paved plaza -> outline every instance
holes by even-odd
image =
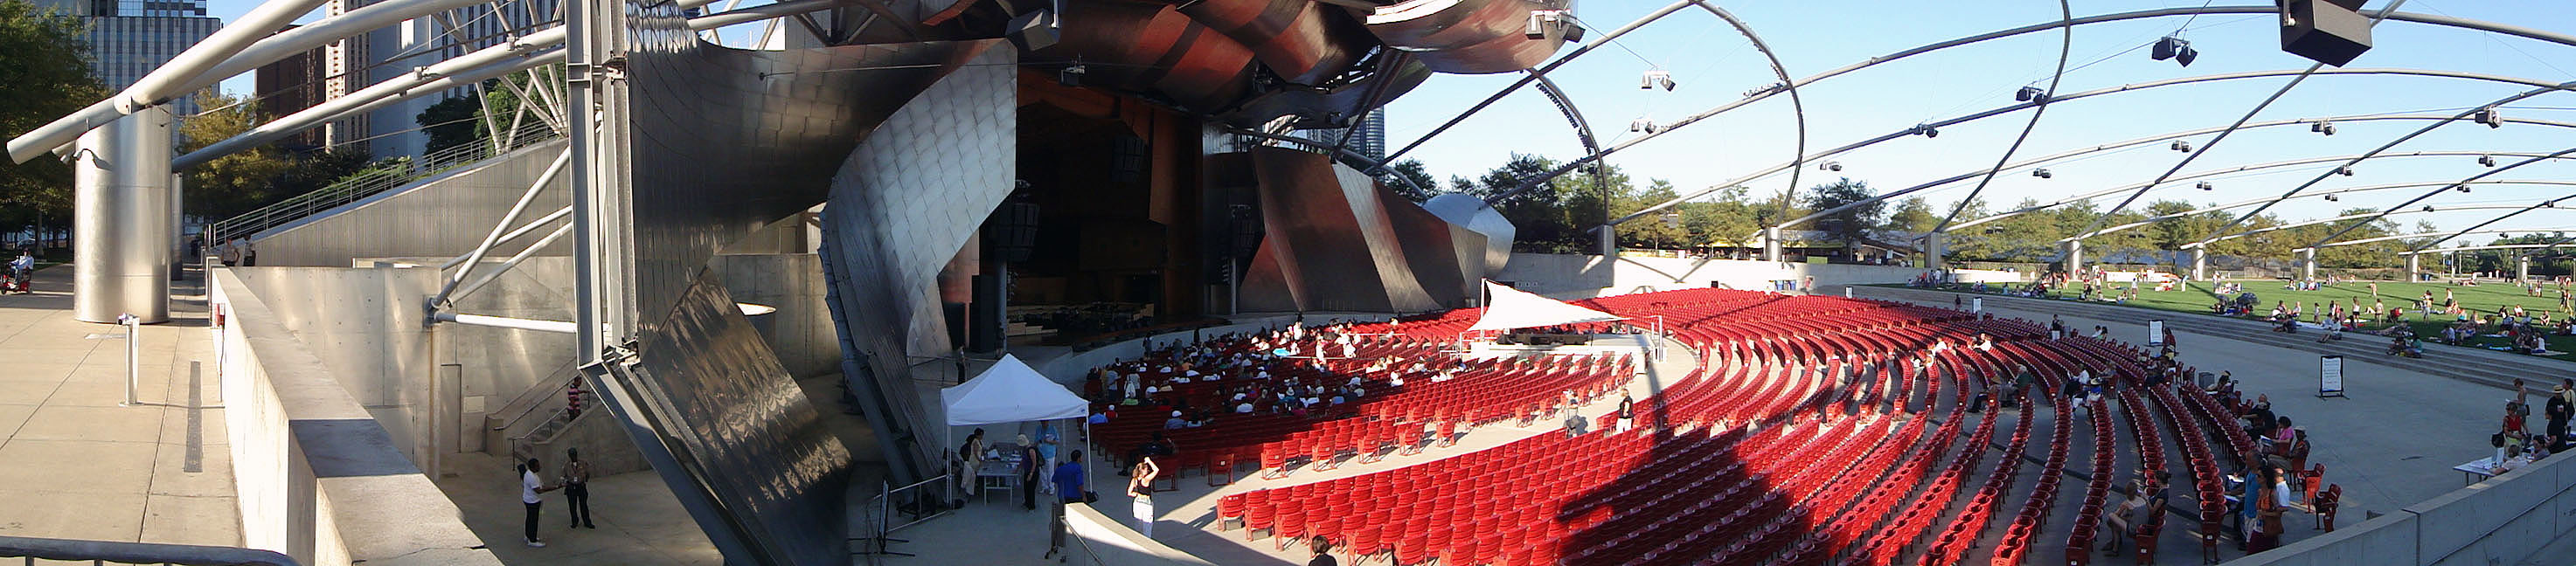
[[[39,271],[34,293],[0,297],[0,398],[0,535],[33,537],[236,546],[242,542],[213,344],[209,341],[201,280],[192,275],[176,285],[171,322],[141,327],[138,405],[126,406],[127,359],[123,327],[74,321],[71,310],[71,267],[66,265]]]

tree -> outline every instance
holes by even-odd
[[[1441,187],[1437,180],[1427,172],[1423,163],[1415,159],[1406,159],[1389,164],[1379,176],[1380,182],[1401,197],[1417,203],[1426,201],[1437,195]]]
[[[1652,215],[1618,225],[1618,237],[1622,246],[1662,249],[1678,246],[1690,246],[1696,243],[1688,226],[1684,211],[1678,205]],[[1662,179],[1653,179],[1646,188],[1632,191],[1613,200],[1613,209],[1616,213],[1624,215],[1677,198],[1679,194],[1670,182]]]
[[[423,152],[434,152],[488,138],[481,120],[482,102],[472,97],[451,97],[429,106],[415,116],[415,121],[428,136]]]
[[[275,147],[263,145],[216,157],[184,171],[183,206],[189,214],[220,220],[253,209],[280,198],[272,194],[272,180],[292,166]],[[263,122],[246,97],[226,96],[210,89],[197,94],[194,100],[204,111],[181,121],[178,130],[182,155],[240,134]]]
[[[1889,217],[1886,225],[1887,229],[1911,232],[1927,232],[1936,227],[1940,220],[1924,197],[1916,196],[1901,201]]]
[[[103,96],[103,90],[89,71],[84,23],[78,18],[43,8],[24,0],[0,0],[0,135],[17,136],[74,111]],[[68,217],[71,206],[71,169],[61,160],[42,157],[21,164],[0,160],[0,207],[11,211],[0,228],[21,229],[37,221],[38,217],[54,219],[55,224]]]
[[[1879,225],[1884,201],[1873,201],[1831,214],[1817,220],[1817,228],[1827,233],[1835,241],[1848,244],[1866,239],[1866,231]],[[1835,182],[1811,188],[1806,198],[1806,206],[1813,210],[1822,211],[1855,204],[1876,196],[1864,181],[1856,181],[1845,177]]]

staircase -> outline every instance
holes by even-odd
[[[279,226],[409,184],[422,179],[506,154],[510,151],[555,139],[559,133],[541,123],[530,122],[514,134],[503,136],[507,143],[496,143],[486,140],[452,146],[415,158],[396,158],[390,163],[380,162],[365,170],[318,190],[297,196],[208,226],[208,245],[249,237]]]
[[[2095,303],[1983,295],[1973,295],[1984,298],[1988,307],[2098,320],[2131,321],[2160,317],[2171,330],[2224,337],[2245,343],[2366,360],[2386,358],[2387,337],[2349,332],[2342,341],[2317,342],[2323,331],[2306,331],[2295,335],[2272,332],[2273,325],[2259,321]],[[2550,376],[2564,375],[2576,368],[2565,361],[2476,349],[2427,343],[2421,363],[2425,368],[2439,368],[2438,375],[2473,384],[2508,389],[2517,377],[2546,389]],[[1854,286],[1855,297],[1909,302],[1945,308],[1956,293],[1921,289]]]
[[[596,477],[649,469],[648,465],[616,420],[600,402],[595,391],[585,387],[581,394],[581,409],[577,414],[569,409],[565,392],[580,376],[567,367],[534,385],[501,410],[486,415],[486,453],[505,455],[513,463],[533,458],[541,460],[548,469],[562,469],[566,448],[578,448],[589,463]]]

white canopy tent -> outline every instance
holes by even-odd
[[[1626,318],[1532,294],[1486,280],[1484,286],[1488,296],[1487,308],[1469,331],[1502,330],[1580,323],[1624,320]]]
[[[1088,415],[1088,403],[1061,385],[1050,380],[1014,356],[1006,354],[1001,360],[973,379],[940,391],[949,426],[958,426],[1081,418]]]

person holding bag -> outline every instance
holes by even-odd
[[[2283,479],[2283,472],[2278,468],[2266,468],[2264,476],[2264,485],[2255,503],[2259,514],[2259,524],[2253,538],[2249,543],[2248,553],[2257,553],[2278,547],[2283,530],[2282,517],[2289,504],[2286,500],[2288,491]]]

